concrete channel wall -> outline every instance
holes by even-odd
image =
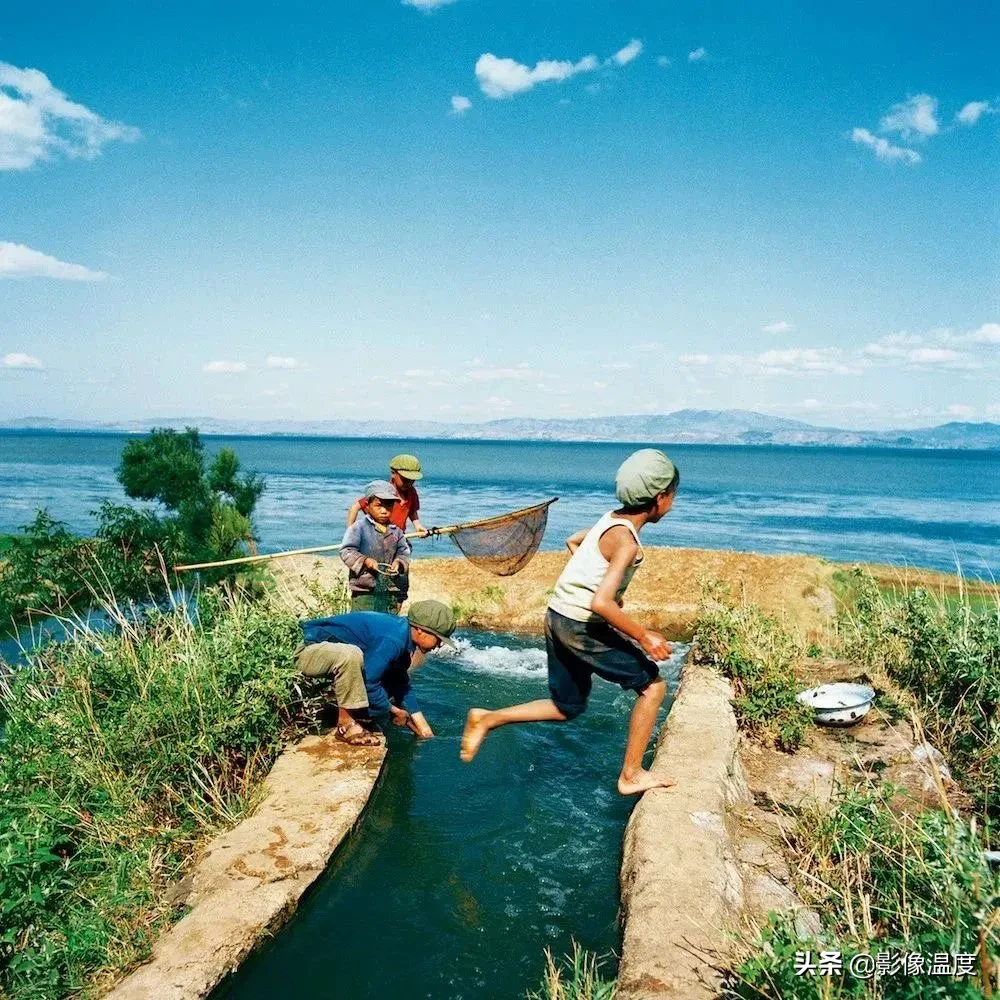
[[[294,912],[300,898],[325,869],[333,853],[357,822],[378,779],[386,753],[384,745],[370,748],[348,747],[330,734],[309,737],[282,753],[268,777],[266,798],[254,814],[210,844],[190,877],[189,912],[158,940],[151,961],[134,972],[106,996],[109,1000],[197,1000],[208,995],[262,940],[277,931]]]
[[[617,996],[623,1000],[696,1000],[717,995],[719,979],[713,967],[724,962],[743,907],[743,888],[728,814],[751,801],[738,754],[739,741],[729,682],[707,668],[688,664],[682,674],[679,692],[657,743],[652,770],[675,779],[675,788],[646,792],[634,810],[626,828],[621,876],[621,902],[624,933]]]

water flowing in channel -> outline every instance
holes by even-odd
[[[617,882],[623,830],[633,803],[618,796],[615,787],[633,695],[596,679],[588,712],[572,723],[506,727],[491,734],[476,760],[466,766],[457,757],[465,710],[472,705],[496,706],[546,696],[545,654],[540,640],[472,633],[461,640],[458,655],[434,655],[414,677],[416,690],[438,737],[418,745],[405,733],[393,732],[387,765],[359,827],[290,924],[218,992],[216,1000],[264,1000],[279,996],[359,997],[510,1000],[539,985],[545,946],[558,955],[570,951],[572,939],[604,955],[619,945]],[[673,694],[685,647],[676,646],[672,660],[662,668]]]

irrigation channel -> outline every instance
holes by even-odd
[[[217,990],[212,1000],[271,1000],[276,996],[356,997],[512,1000],[538,987],[544,966],[543,948],[562,956],[574,941],[609,958],[605,971],[614,974],[618,944],[618,877],[623,831],[633,802],[618,795],[615,786],[633,695],[597,679],[587,713],[572,723],[508,727],[492,733],[471,765],[459,761],[458,748],[466,709],[472,705],[497,706],[546,696],[545,653],[541,639],[469,632],[460,639],[458,654],[434,654],[414,676],[415,688],[437,738],[418,744],[408,733],[392,731],[385,770],[355,834],[342,845],[329,868],[287,927]],[[687,647],[675,646],[673,658],[660,671],[670,679],[670,694],[660,716],[667,712]]]

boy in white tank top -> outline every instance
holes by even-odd
[[[663,636],[642,626],[622,610],[623,595],[643,557],[639,532],[646,523],[656,523],[670,510],[679,482],[679,472],[662,451],[646,448],[631,454],[616,473],[616,494],[623,507],[605,514],[591,529],[579,531],[566,541],[572,555],[556,584],[548,606],[545,627],[550,698],[496,710],[470,709],[462,739],[461,760],[472,761],[490,730],[512,723],[543,721],[567,721],[584,712],[594,673],[638,694],[629,723],[624,759],[617,785],[621,794],[637,794],[656,787],[669,787],[674,783],[642,769],[642,761],[667,687],[656,664],[669,656],[672,648]]]

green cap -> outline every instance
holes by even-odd
[[[403,477],[410,480],[420,480],[423,476],[420,462],[414,455],[408,454],[399,454],[392,459],[389,464],[390,471],[394,471],[399,473]]]
[[[441,602],[431,599],[411,603],[408,613],[408,619],[411,624],[435,635],[454,649],[456,645],[450,638],[456,627],[454,615],[451,609]]]
[[[660,450],[648,448],[634,452],[622,463],[616,474],[616,494],[620,502],[627,507],[640,506],[650,502],[661,492],[670,486],[676,476],[676,468],[669,458]]]

